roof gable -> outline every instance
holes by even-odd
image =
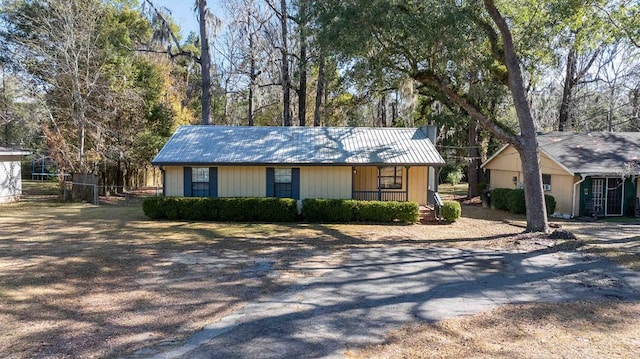
[[[593,175],[597,174],[604,175],[616,175],[623,172],[625,164],[633,162],[640,162],[640,132],[600,132],[586,133],[564,132],[552,132],[537,137],[541,152],[571,174]],[[486,161],[481,167],[486,167],[510,145],[505,145]]]
[[[191,165],[220,164],[284,164],[289,165],[322,164],[401,164],[443,165],[444,161],[424,132],[415,128],[322,127],[199,126],[181,126],[174,134],[152,162],[155,165],[187,164]]]

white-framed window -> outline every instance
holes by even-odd
[[[391,166],[389,167],[384,167],[380,168],[379,177],[379,189],[402,189],[402,175],[403,171],[401,166]]]
[[[551,186],[551,175],[549,174],[542,174],[543,190],[546,191],[551,191],[552,187]]]
[[[280,198],[292,198],[292,168],[274,168],[274,196]]]
[[[209,168],[205,168],[194,167],[192,170],[192,197],[209,197]]]

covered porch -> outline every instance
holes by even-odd
[[[352,166],[352,199],[359,200],[374,201],[412,201],[424,206],[429,204],[433,204],[433,199],[434,195],[437,191],[436,168],[428,166],[407,165],[401,166]]]

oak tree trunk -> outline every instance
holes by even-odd
[[[548,224],[542,182],[542,176],[539,164],[537,135],[533,119],[527,98],[523,79],[511,32],[507,23],[496,7],[493,0],[484,0],[485,7],[499,30],[503,41],[504,61],[508,71],[508,83],[518,120],[521,133],[518,137],[518,141],[514,144],[520,155],[523,167],[525,200],[526,202],[527,230],[534,232],[548,232]]]

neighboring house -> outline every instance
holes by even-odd
[[[23,156],[31,154],[29,152],[15,149],[0,147],[0,203],[5,203],[18,201],[22,192],[21,171],[21,161]]]
[[[437,191],[437,170],[445,164],[434,145],[435,127],[411,128],[293,127],[199,126],[181,126],[174,134],[151,163],[162,168],[163,176],[163,194],[168,196],[239,197],[287,197],[301,200],[307,198],[413,201],[423,205],[432,203],[433,192]]]
[[[640,132],[607,132],[587,133],[554,132],[538,136],[540,151],[540,163],[545,193],[554,196],[557,202],[556,213],[574,216],[612,216],[633,215],[637,199],[640,195]],[[507,145],[502,148],[481,166],[489,171],[490,188],[520,188],[524,175],[519,155],[513,146]]]

